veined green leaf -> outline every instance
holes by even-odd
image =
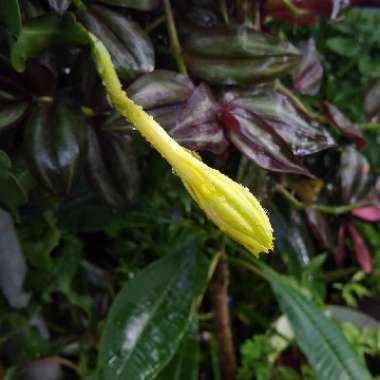
[[[180,244],[171,252],[145,269],[133,279],[129,281],[116,298],[110,310],[101,342],[97,366],[97,380],[141,380],[154,379],[174,355],[187,329],[193,294],[193,285],[196,267],[196,259],[200,244],[200,240],[198,235],[193,236]]]
[[[334,321],[325,316],[317,306],[309,300],[284,277],[278,274],[262,263],[258,263],[270,283],[279,303],[281,309],[288,318],[291,325],[295,333],[296,339],[300,347],[304,352],[320,380],[370,380],[371,378],[366,368],[364,368],[353,350]]]

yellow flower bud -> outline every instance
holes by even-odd
[[[255,254],[262,252],[267,252],[273,248],[273,241],[271,224],[266,213],[256,198],[251,194],[249,190],[218,171],[209,167],[199,159],[191,152],[181,146],[167,134],[165,130],[148,114],[131,100],[122,89],[121,84],[113,67],[109,53],[101,41],[90,34],[93,44],[93,54],[96,65],[111,100],[117,111],[124,115],[161,154],[171,165],[182,181],[193,198],[209,217],[221,230]]]

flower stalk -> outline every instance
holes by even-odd
[[[196,154],[184,148],[171,138],[163,128],[148,114],[138,105],[131,100],[123,90],[118,77],[112,64],[111,58],[103,43],[94,36],[90,34],[92,42],[93,56],[100,76],[112,103],[118,112],[125,116],[170,164],[178,175],[193,198],[209,217],[221,230],[255,254],[262,252],[269,252],[273,247],[272,228],[268,216],[256,198],[251,194],[249,190],[218,171],[209,167],[198,158]]]

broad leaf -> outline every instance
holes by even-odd
[[[25,102],[20,102],[20,103],[4,105],[0,107],[0,130],[1,130],[6,127],[14,125],[22,119],[29,105]]]
[[[28,58],[36,56],[42,51],[54,45],[65,43],[87,44],[88,40],[88,35],[84,28],[75,20],[74,16],[70,14],[66,14],[61,17],[53,14],[48,14],[28,20],[23,26],[17,39],[11,46],[11,58],[14,68],[18,71],[24,71],[25,67],[25,62]]]
[[[367,369],[362,366],[359,359],[335,323],[323,314],[317,306],[305,297],[303,293],[292,285],[286,278],[278,274],[265,265],[260,262],[260,266],[271,285],[279,303],[281,310],[286,314],[295,334],[298,343],[300,347],[306,355],[318,378],[322,380],[370,380],[371,377]]]
[[[171,361],[159,375],[157,380],[197,380],[198,378],[200,355],[200,350],[198,336],[198,318],[196,314],[192,312],[190,319],[188,328],[179,348],[176,354]]]
[[[372,260],[370,252],[368,247],[362,235],[359,231],[354,225],[353,223],[348,223],[347,227],[352,241],[353,250],[354,250],[357,260],[362,268],[367,274],[371,274],[372,270]]]
[[[214,99],[208,86],[203,83],[196,87],[178,115],[174,128],[170,130],[170,135],[181,144],[193,150],[206,150],[217,154],[221,154],[225,152],[229,145],[223,130],[218,121],[218,115],[220,108]]]
[[[340,172],[342,197],[345,202],[356,202],[362,199],[367,192],[371,177],[370,176],[370,166],[366,157],[353,147],[351,146],[347,146],[342,155]]]
[[[236,107],[230,110],[224,109],[223,115],[225,123],[227,128],[226,132],[232,144],[244,155],[257,165],[265,169],[277,172],[300,174],[308,176],[313,176],[301,165],[278,135],[272,130],[260,119],[255,115],[242,108]],[[231,125],[231,120],[235,121]]]
[[[20,32],[22,26],[20,9],[18,0],[0,0],[0,23],[4,24],[12,35],[12,37],[16,38]]]
[[[360,149],[364,148],[366,144],[366,140],[357,125],[353,124],[338,108],[331,104],[327,102],[323,102],[323,107],[326,115],[329,120],[342,134],[344,136],[354,142],[357,146]]]
[[[297,111],[295,107],[289,99],[284,95],[280,93],[268,90],[265,88],[240,93],[228,92],[225,95],[226,102],[230,108],[237,107],[242,108],[255,115],[265,122],[266,125],[282,138],[290,148],[294,155],[302,157],[336,146],[334,140],[329,132],[323,127],[317,123],[307,119],[304,115]]]
[[[378,73],[376,77],[372,79],[368,88],[365,95],[364,102],[364,111],[368,120],[371,122],[378,123],[380,120],[380,74]]]
[[[302,55],[302,59],[294,74],[293,88],[297,91],[302,94],[309,95],[316,95],[319,91],[321,83],[323,76],[323,69],[313,38],[308,41],[300,44],[299,49]]]
[[[101,40],[110,52],[115,68],[122,77],[126,79],[132,79],[140,74],[153,71],[155,64],[154,50],[151,42],[149,38],[136,22],[119,13],[102,6],[94,6],[88,8],[87,12],[82,13],[81,18],[88,29]]]
[[[295,66],[299,58],[299,53],[295,47],[287,42],[283,42],[267,34],[255,31],[244,26],[225,28],[207,28],[195,30],[185,44],[185,56],[189,69],[197,76],[210,82],[221,84],[230,84],[259,82],[275,78],[288,72]]]
[[[0,228],[1,232],[0,237],[0,288],[8,302],[13,307],[18,308],[26,306],[28,299],[27,295],[24,293],[23,288],[25,277],[27,272],[27,268],[25,260],[21,250],[14,223],[10,214],[0,208]]]
[[[136,380],[153,379],[171,359],[175,353],[186,331],[188,323],[193,294],[193,286],[196,264],[197,252],[200,246],[199,236],[194,236],[181,243],[171,252],[142,271],[125,286],[116,297],[109,313],[101,341],[97,367],[97,375],[99,380]]]

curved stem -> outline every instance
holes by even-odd
[[[334,206],[314,204],[309,205],[304,203],[300,201],[296,198],[286,189],[281,185],[277,185],[276,190],[283,195],[284,198],[288,200],[291,205],[297,209],[302,210],[307,208],[311,208],[322,213],[338,216],[352,211],[361,208],[368,206],[368,202],[357,203],[348,205],[344,205]]]

